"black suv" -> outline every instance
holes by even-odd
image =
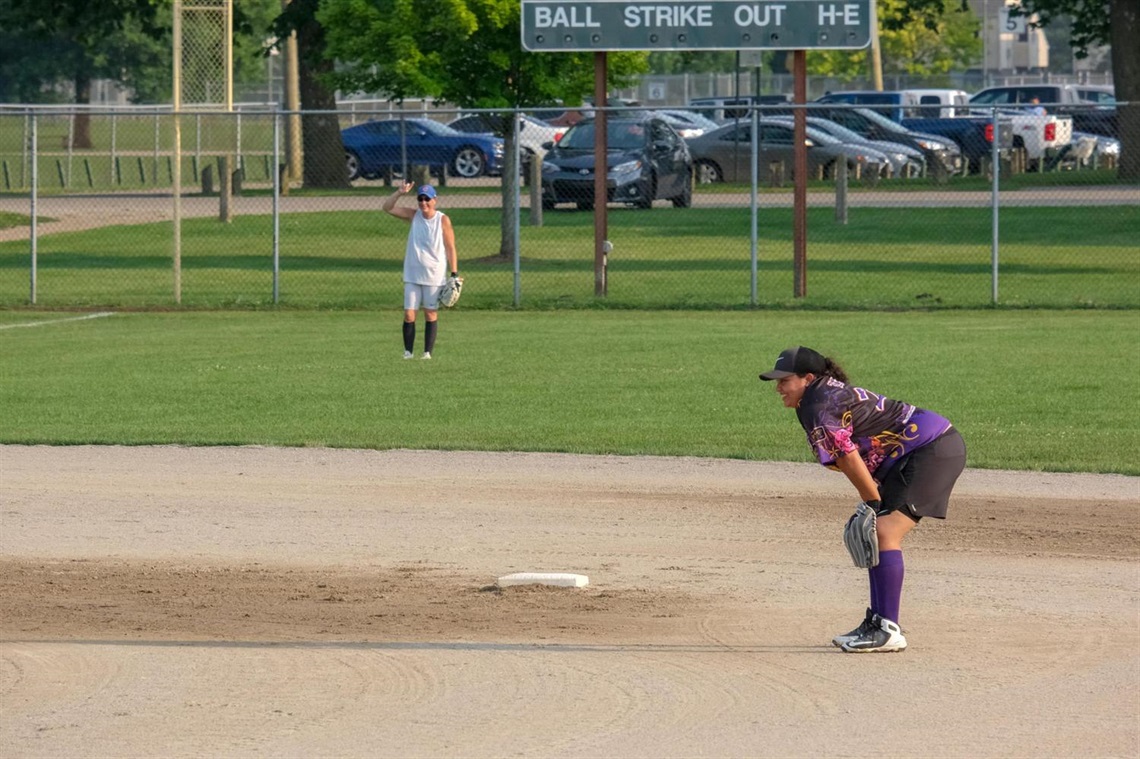
[[[652,114],[635,115],[615,114],[607,118],[606,202],[630,204],[639,208],[650,208],[655,199],[670,199],[675,207],[690,207],[692,200],[692,159],[686,143],[666,121]],[[594,158],[595,120],[591,118],[579,122],[570,128],[556,145],[548,145],[549,151],[544,159],[542,177],[542,206],[549,210],[559,203],[574,203],[580,210],[594,207],[595,162]]]

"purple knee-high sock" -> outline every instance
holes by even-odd
[[[880,551],[879,564],[871,569],[872,596],[878,607],[872,609],[882,617],[899,624],[899,613],[904,576],[904,564],[902,550]]]

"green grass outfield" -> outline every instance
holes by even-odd
[[[759,211],[758,305],[785,308],[970,308],[991,305],[991,210],[987,208],[851,208],[847,225],[836,224],[831,208],[809,209],[808,297],[793,299],[792,209],[764,208]],[[546,213],[544,227],[521,227],[521,305],[530,308],[748,308],[750,304],[750,212],[742,207],[676,209],[658,207],[648,212],[614,208],[609,215],[609,236],[616,248],[610,259],[609,293],[605,300],[594,299],[593,214],[562,210]],[[1140,259],[1136,244],[1140,207],[1016,207],[1001,209],[999,303],[1016,307],[1140,308]],[[372,308],[398,305],[407,226],[377,211],[342,211],[331,198],[327,212],[284,214],[280,221],[280,306],[294,308]],[[163,307],[174,305],[170,222],[44,235],[38,242],[37,304],[46,307]],[[240,216],[227,226],[205,217],[183,222],[182,306],[196,308],[272,306],[272,222],[269,216]],[[497,258],[501,236],[498,208],[457,208],[448,212],[454,220],[463,275],[467,278],[464,308],[504,308],[513,303],[513,265]],[[28,240],[0,242],[0,306],[20,306],[30,301]]]
[[[1140,474],[1140,374],[1135,348],[1140,342],[1140,317],[1135,311],[741,312],[612,311],[500,312],[460,310],[444,314],[434,361],[402,361],[398,312],[230,312],[122,313],[82,320],[77,312],[0,311],[0,443],[318,446],[647,454],[808,461],[811,456],[792,412],[782,408],[771,384],[756,379],[784,346],[803,342],[838,357],[856,384],[945,413],[967,438],[971,467]]]

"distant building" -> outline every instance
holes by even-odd
[[[1037,20],[1037,16],[1013,16],[1008,10],[1021,4],[1016,0],[969,0],[969,5],[982,20],[983,60],[982,67],[985,72],[994,74],[1027,73],[1047,70],[1049,66],[1049,43],[1042,29],[1032,28],[1031,23]]]

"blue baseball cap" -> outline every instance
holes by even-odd
[[[434,187],[430,185],[423,185],[418,188],[417,193],[417,197],[421,196],[425,196],[429,198],[437,198],[437,193]]]

